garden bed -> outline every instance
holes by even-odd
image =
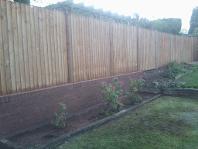
[[[167,94],[167,92],[173,93],[174,91],[174,94],[182,95],[182,90],[184,94],[186,94],[190,95],[191,92],[197,92],[193,89],[197,88],[198,84],[197,79],[198,81],[198,65],[186,64],[185,63],[183,64],[171,63],[165,67],[161,71],[161,73],[160,73],[154,77],[147,77],[143,77],[144,81],[145,81],[144,86],[141,90],[141,92],[146,93],[154,93]]]
[[[77,115],[73,115],[68,121],[68,126],[63,129],[58,129],[54,127],[51,125],[46,125],[36,129],[12,136],[5,139],[9,141],[10,142],[7,143],[16,148],[25,148],[23,149],[30,148],[38,148],[43,147],[56,139],[76,131],[89,125],[90,124],[102,119],[106,117],[105,115],[101,114],[101,110],[102,112],[106,106],[103,102],[102,104],[97,105]],[[151,94],[145,93],[140,95],[143,97],[143,102],[150,99],[155,96],[155,94]],[[131,107],[131,105],[125,105],[121,110],[127,109]],[[123,98],[124,102],[127,102],[127,100]]]

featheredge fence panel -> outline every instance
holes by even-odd
[[[113,23],[111,24],[112,30],[112,36],[110,37],[112,41],[111,47],[112,65],[112,73],[115,74],[127,73],[135,71],[137,71],[137,29],[136,27],[118,23]]]
[[[101,20],[95,19],[91,17],[88,17],[75,14],[71,14],[69,18],[70,23],[71,37],[71,52],[72,62],[70,63],[72,66],[72,73],[73,77],[73,82],[84,80],[88,80],[101,77],[109,76],[110,74],[110,40],[109,23]]]
[[[158,32],[155,34],[157,34],[156,43],[157,44],[156,48],[157,58],[156,56],[157,60],[156,63],[158,67],[162,66],[166,64],[170,61],[170,39],[167,38],[167,34]]]
[[[139,70],[146,70],[156,68],[155,64],[156,62],[156,44],[155,39],[156,34],[155,31],[151,31],[146,29],[139,28],[138,31],[138,60]]]
[[[31,7],[27,5],[1,0],[0,3],[0,13],[1,17],[0,22],[0,29],[1,33],[0,42],[0,89],[1,94],[6,94],[41,88],[68,82],[68,77],[67,70],[68,72],[67,59],[66,36],[66,30],[65,17],[64,12],[56,11],[51,11],[46,9],[35,7]]]

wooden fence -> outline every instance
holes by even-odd
[[[0,88],[0,95],[2,95],[19,92],[42,88],[61,84],[110,76],[155,68],[162,66],[172,61],[183,62],[190,62],[198,58],[198,42],[197,38],[173,35],[135,27],[130,25],[97,19],[90,16],[85,16],[71,12],[58,11],[35,7],[31,7],[23,4],[8,2],[4,0],[0,0]]]
[[[8,2],[1,0],[0,3],[0,12],[1,16],[0,23],[0,30],[1,34],[0,41],[0,70],[1,74],[0,85],[0,90],[1,94],[16,92],[20,92],[25,90],[29,90],[67,82],[67,51],[66,42],[66,32],[65,17],[64,13],[56,11],[49,11],[49,10],[36,7],[31,7],[17,3]]]

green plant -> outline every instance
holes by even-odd
[[[195,34],[198,27],[198,7],[195,7],[192,12],[192,13],[190,21],[190,25],[189,34],[194,34],[197,35]]]
[[[108,83],[104,83],[102,86],[102,93],[104,98],[103,98],[107,103],[107,104],[110,109],[110,111],[119,111],[119,109],[121,105],[120,101],[119,103],[119,98],[122,92],[121,86],[117,78],[114,78],[112,82],[113,83],[106,84]]]
[[[59,103],[58,111],[56,113],[55,111],[53,122],[52,120],[52,125],[56,127],[57,128],[65,128],[67,125],[68,114],[67,109],[65,104],[61,103]]]
[[[35,145],[30,145],[26,148],[29,149],[36,149],[41,148],[41,145],[33,144]]]
[[[15,0],[13,1],[26,4],[30,4],[30,0]]]
[[[179,64],[175,62],[172,62],[167,65],[167,70],[165,72],[164,77],[171,79],[175,79],[178,74],[185,72],[185,69],[183,65],[181,64]]]
[[[175,81],[169,80],[160,80],[158,83],[159,84],[155,87],[157,88],[161,91],[167,90],[169,88],[176,88],[177,87],[177,83]],[[155,84],[157,84],[157,83],[156,81]]]
[[[168,89],[169,88],[179,88],[183,87],[184,83],[184,82],[172,80],[173,79],[167,79],[165,80],[156,80],[151,82],[147,82],[146,86],[145,87],[145,88],[152,89],[156,89],[160,91],[163,91]]]
[[[182,24],[182,20],[178,18],[169,18],[165,19],[159,19],[151,21],[151,25],[153,29],[163,32],[165,32],[175,34],[179,34],[179,33],[181,30]]]
[[[131,104],[140,103],[142,100],[142,98],[138,93],[144,85],[144,82],[146,81],[142,80],[130,80],[129,85],[129,89],[127,93],[127,96],[128,98],[131,102]]]

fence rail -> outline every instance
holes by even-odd
[[[0,0],[0,88],[0,95],[31,90],[71,82],[75,82],[126,73],[156,68],[166,64],[171,61],[184,62],[190,62],[198,59],[198,39],[192,37],[180,36],[139,28],[129,25],[97,19],[90,16],[85,16],[71,12],[67,12],[27,6],[22,4],[9,2],[4,0]]]

